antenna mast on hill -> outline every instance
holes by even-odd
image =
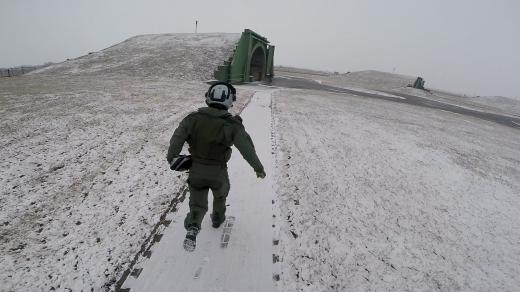
[[[196,20],[195,23],[195,33],[197,33],[198,25],[198,20]]]

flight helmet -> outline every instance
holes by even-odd
[[[218,108],[222,108],[227,110],[233,106],[233,102],[236,101],[236,89],[230,84],[226,82],[218,82],[211,85],[205,95],[206,99],[206,104],[209,106],[213,106]]]

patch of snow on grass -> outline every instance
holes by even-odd
[[[199,34],[162,34],[137,36],[98,52],[94,52],[84,56],[31,72],[33,74],[117,74],[146,77],[161,76],[181,80],[205,80],[212,79],[214,70],[231,56],[241,34],[211,33],[203,33]]]
[[[519,223],[520,196],[520,140],[517,130],[475,119],[468,123],[458,115],[378,100],[349,97],[321,92],[298,90],[282,90],[276,96],[273,108],[276,127],[278,193],[281,212],[281,286],[283,291],[378,291],[431,290],[514,291],[520,284],[520,227]]]
[[[184,186],[185,178],[170,171],[165,160],[169,140],[175,128],[184,116],[204,104],[204,93],[208,86],[201,82],[173,82],[169,79],[150,79],[119,76],[63,76],[34,75],[0,80],[1,147],[0,176],[0,291],[67,290],[109,290],[122,274],[170,202]],[[239,89],[238,102],[234,111],[240,111],[249,100],[251,92]]]

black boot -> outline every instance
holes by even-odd
[[[214,228],[218,228],[225,220],[225,215],[220,216],[216,213],[211,213],[210,216],[212,223],[212,227]]]
[[[196,244],[196,237],[198,234],[200,230],[200,228],[196,225],[192,225],[187,229],[187,233],[184,242],[184,249],[187,251],[192,252],[195,250]]]

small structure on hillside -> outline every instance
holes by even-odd
[[[12,77],[22,75],[31,71],[32,71],[39,68],[35,66],[34,67],[28,66],[19,66],[21,67],[5,68],[0,68],[0,76],[3,77]]]
[[[46,63],[42,65],[28,66],[23,66],[8,68],[0,68],[0,77],[12,77],[22,75],[41,68],[54,64],[50,62]]]
[[[215,70],[214,75],[215,79],[232,83],[241,83],[257,81],[270,80],[273,76],[273,62],[275,46],[271,45],[267,39],[249,29],[245,29],[229,60]]]
[[[421,77],[417,77],[417,78],[413,85],[411,86],[414,88],[418,89],[425,90],[424,84],[425,86],[425,80]]]

